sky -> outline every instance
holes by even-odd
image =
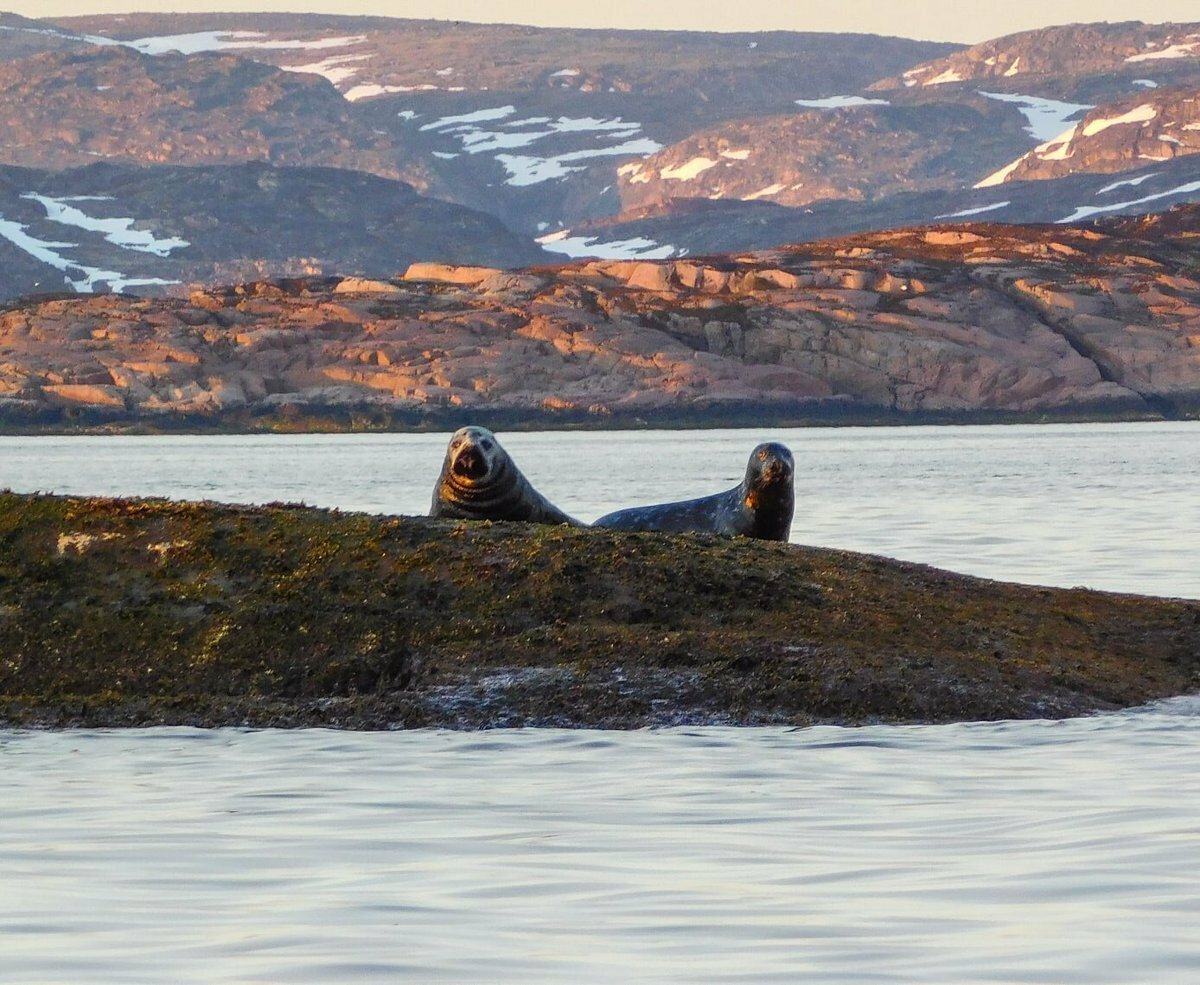
[[[605,27],[731,31],[797,30],[812,31],[852,31],[926,39],[972,43],[1031,28],[1080,21],[1200,21],[1200,4],[1195,0],[927,0],[791,0],[739,0],[735,3],[706,0],[429,0],[6,0],[0,0],[0,8],[32,17],[54,17],[135,10],[184,12],[213,10],[322,12],[537,24],[545,26]]]

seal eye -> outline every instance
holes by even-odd
[[[493,447],[493,443],[487,440],[481,441],[481,446],[484,451],[491,451]]]

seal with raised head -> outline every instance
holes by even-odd
[[[698,532],[781,541],[788,540],[794,507],[794,460],[789,448],[777,442],[759,444],[751,454],[744,479],[738,486],[717,494],[690,500],[620,510],[600,517],[592,526],[631,531]]]
[[[490,430],[475,425],[457,430],[451,438],[432,500],[431,516],[456,519],[522,521],[538,523],[582,525],[578,521],[565,514],[534,489]]]

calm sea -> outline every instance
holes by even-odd
[[[1200,598],[1200,422],[1158,424],[614,432],[501,434],[501,440],[530,480],[563,509],[585,522],[619,507],[706,495],[739,483],[751,449],[761,440],[783,440],[797,456],[796,511],[792,539],[799,543],[873,552],[1000,579]],[[149,496],[256,503],[275,500],[381,513],[426,514],[449,435],[380,435],[36,437],[0,437],[0,486],[22,491]]]
[[[543,731],[350,733],[167,729],[0,734],[0,982],[22,985],[348,985],[360,983],[1045,983],[1195,983],[1200,962],[1200,698],[1186,697],[1145,709],[1073,721],[847,729],[678,729],[625,733]],[[798,457],[796,541],[883,553],[988,576],[1200,598],[1199,425],[1142,425],[501,435],[523,470],[549,496],[584,521],[615,507],[713,492],[738,482],[751,446],[769,437],[786,441]],[[0,439],[0,487],[243,501],[281,500],[390,513],[425,512],[447,435]]]

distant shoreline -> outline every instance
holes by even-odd
[[[1126,403],[1115,407],[1028,412],[981,410],[906,412],[841,404],[788,411],[768,406],[747,405],[735,408],[598,415],[579,412],[503,409],[396,411],[367,406],[354,408],[297,406],[286,413],[269,414],[177,415],[125,418],[89,408],[46,412],[25,420],[0,413],[0,436],[18,436],[90,434],[178,434],[359,433],[421,433],[451,431],[469,424],[479,424],[496,430],[517,431],[700,430],[735,428],[879,427],[1113,423],[1200,420],[1200,408],[1178,416],[1131,410]]]

